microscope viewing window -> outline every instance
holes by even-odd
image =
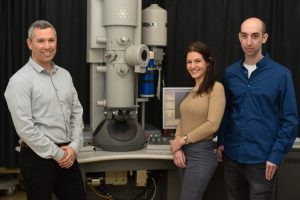
[[[163,122],[163,129],[176,129],[176,127],[180,119],[180,109],[179,107],[181,102],[187,94],[191,91],[192,87],[164,87],[163,90],[162,103],[163,109],[163,114],[162,118]]]

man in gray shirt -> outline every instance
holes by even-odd
[[[82,200],[86,199],[85,195],[84,186],[76,156],[83,142],[82,127],[83,129],[82,116],[83,110],[78,98],[71,76],[68,71],[56,65],[52,61],[57,51],[57,36],[54,28],[48,21],[40,20],[33,23],[28,30],[28,35],[27,44],[32,53],[28,62],[18,71],[11,77],[4,95],[6,99],[13,121],[15,128],[20,139],[21,150],[19,156],[21,172],[24,178],[28,200],[51,200],[53,192],[58,199],[68,200],[69,199],[74,199]]]

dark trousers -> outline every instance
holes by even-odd
[[[223,155],[224,167],[224,172],[226,189],[228,200],[271,200],[274,190],[274,186],[276,181],[277,173],[274,176],[270,181],[265,178],[265,173],[266,165],[265,163],[257,164],[240,164],[230,159]]]
[[[86,198],[83,181],[77,160],[74,162],[73,166],[68,169],[61,168],[55,160],[51,159],[44,159],[40,157],[29,148],[24,148],[22,147],[19,155],[20,169],[23,176],[28,200],[51,200],[54,193],[58,200],[85,200]]]
[[[210,139],[205,141],[201,141],[191,144],[184,146],[184,151],[186,158],[186,169],[179,169],[179,174],[181,181],[181,195],[180,200],[200,200],[202,199],[208,184],[218,164],[217,157],[213,150],[213,143]]]

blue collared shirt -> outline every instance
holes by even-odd
[[[227,157],[240,163],[248,164],[261,163],[268,161],[278,165],[282,160],[284,156],[291,148],[295,140],[297,134],[298,118],[296,100],[294,88],[290,72],[287,68],[270,59],[268,53],[256,64],[257,68],[248,79],[248,70],[243,65],[243,59],[231,65],[225,70],[224,83],[227,104],[221,127],[218,132],[219,145],[224,145],[224,152]]]
[[[55,143],[65,143],[70,142],[69,146],[71,146],[77,153],[83,142],[82,127],[83,129],[82,116],[83,110],[78,98],[78,96],[73,84],[71,76],[68,71],[58,66],[53,64],[52,73],[50,74],[42,67],[30,58],[27,64],[25,65],[11,77],[5,92],[5,97],[17,132],[20,137],[20,142],[25,142],[35,153],[44,158],[52,158],[58,161],[63,157],[64,151],[58,147]]]

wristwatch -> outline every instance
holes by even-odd
[[[183,137],[184,140],[186,144],[189,144],[188,136],[185,134]]]

